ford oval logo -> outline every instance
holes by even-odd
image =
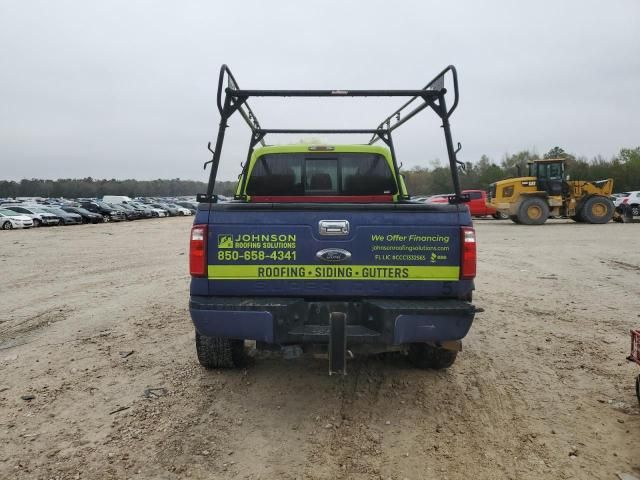
[[[329,249],[324,249],[317,252],[316,255],[317,258],[327,262],[340,262],[348,260],[351,258],[351,252],[343,249],[335,248],[327,248]]]

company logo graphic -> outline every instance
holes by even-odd
[[[221,249],[229,249],[234,248],[234,245],[233,236],[229,234],[219,234],[218,237],[218,248]]]
[[[332,263],[345,261],[351,259],[351,252],[343,249],[335,248],[330,248],[321,250],[316,253],[316,257],[321,260]]]
[[[430,256],[430,261],[431,263],[435,263],[439,261],[446,261],[447,259],[447,255],[443,254],[438,254],[434,252],[432,252]]]

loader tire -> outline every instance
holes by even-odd
[[[196,332],[195,341],[198,360],[201,365],[207,369],[232,368],[242,366],[244,362],[244,341],[219,337],[210,337],[202,335]]]
[[[549,208],[545,200],[538,197],[532,197],[523,200],[518,210],[517,217],[520,223],[527,225],[539,225],[545,223],[549,215]]]
[[[582,210],[581,208],[577,210],[575,215],[569,217],[571,218],[571,219],[577,223],[583,223],[586,221],[585,220],[582,215]]]
[[[458,352],[427,344],[421,343],[414,343],[409,346],[408,355],[408,360],[415,366],[422,369],[437,369],[437,370],[449,368],[455,362]]]
[[[610,221],[614,212],[614,207],[612,202],[607,197],[595,196],[590,198],[586,201],[581,209],[581,215],[587,223],[594,224],[603,224]]]

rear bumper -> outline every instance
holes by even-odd
[[[438,342],[462,339],[467,334],[475,315],[475,306],[469,302],[458,300],[419,300],[363,299],[356,301],[310,301],[296,298],[222,297],[190,296],[190,314],[196,330],[202,335],[254,340],[274,344],[317,343],[321,344],[329,342],[329,313],[337,311],[347,313],[347,340],[349,344],[365,343],[369,344],[398,345],[417,342]]]

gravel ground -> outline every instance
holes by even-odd
[[[0,232],[0,478],[23,479],[123,478],[352,479],[499,479],[581,478],[614,479],[621,473],[640,475],[640,413],[633,382],[640,369],[627,361],[630,328],[640,326],[640,224],[579,225],[559,220],[540,227],[525,227],[502,221],[478,220],[479,269],[475,302],[486,310],[479,314],[454,367],[444,372],[414,370],[400,357],[354,359],[345,378],[326,376],[326,359],[257,357],[246,370],[205,372],[196,361],[188,312],[187,240],[190,218],[173,218],[126,223]]]

